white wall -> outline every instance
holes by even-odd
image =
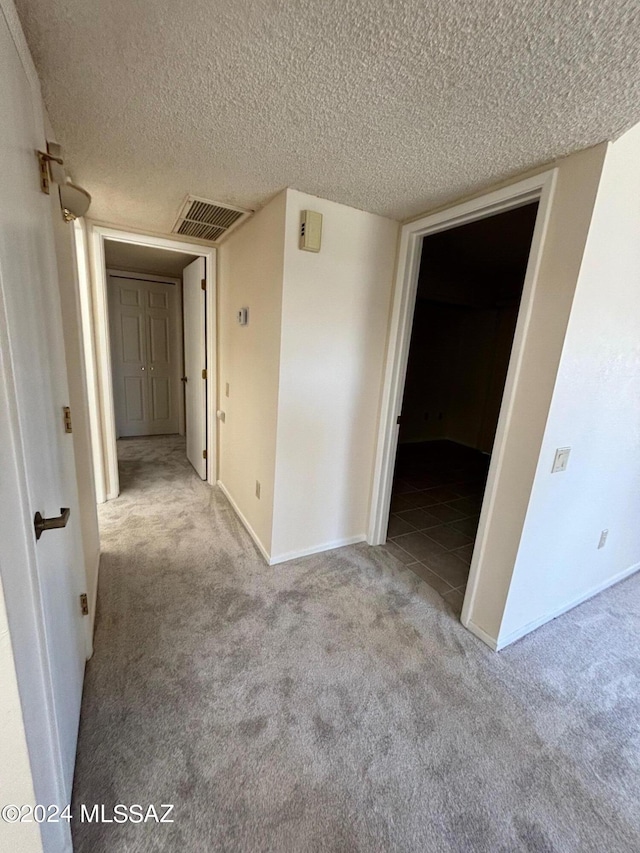
[[[500,632],[502,645],[640,567],[640,332],[640,124],[608,147],[581,267],[528,511]],[[572,446],[567,472],[550,474],[555,448]],[[597,550],[601,530],[610,530],[605,548]]]
[[[74,226],[64,221],[61,214],[58,194],[54,191],[51,197],[51,213],[54,225],[54,236],[57,261],[61,308],[64,331],[64,340],[69,392],[69,403],[72,413],[73,434],[70,438],[73,444],[79,503],[79,513],[89,606],[89,619],[87,625],[88,650],[91,651],[97,589],[100,548],[93,461],[93,454],[89,416],[87,384],[82,333],[78,267],[75,251],[75,239]]]
[[[219,248],[219,408],[225,411],[227,422],[219,424],[219,481],[259,541],[264,552],[270,554],[272,535],[282,302],[284,251],[284,231],[286,196],[284,191],[230,236]],[[241,327],[237,322],[235,313],[245,305],[250,309],[249,324]],[[261,483],[261,498],[256,497],[256,479]],[[231,391],[226,397],[226,383]]]
[[[607,146],[603,144],[568,157],[557,164],[557,179],[543,246],[526,342],[513,404],[508,433],[504,438],[499,490],[492,505],[484,504],[480,524],[486,525],[485,548],[478,570],[468,586],[462,622],[492,644],[497,643],[516,561],[535,479],[575,290],[579,276]],[[537,535],[547,542],[547,531],[537,529]]]
[[[284,275],[273,533],[272,562],[366,538],[376,434],[398,232],[397,222],[293,190],[287,190],[284,244]],[[306,208],[323,214],[322,248],[318,254],[302,251],[297,247],[301,213]]]
[[[220,409],[225,410],[226,422],[220,425],[220,483],[271,563],[365,538],[368,515],[382,375],[398,229],[396,222],[288,189],[226,239],[219,249],[220,311]],[[317,254],[298,250],[300,211],[307,208],[319,211],[324,216],[322,250]],[[236,322],[236,311],[243,306],[249,307],[249,324],[244,328]],[[255,496],[256,479],[261,483],[261,498]]]

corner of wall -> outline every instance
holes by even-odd
[[[287,191],[283,190],[223,242],[219,248],[219,408],[225,412],[225,422],[219,428],[219,484],[266,560],[270,560],[272,534],[277,420],[279,385],[285,226]],[[237,311],[243,307],[249,308],[249,323],[245,326],[237,325]],[[255,493],[260,482],[260,497]]]
[[[521,556],[521,544],[537,471],[548,463],[541,456],[546,426],[552,401],[575,292],[581,267],[606,153],[606,143],[571,155],[557,165],[555,185],[543,241],[540,248],[537,275],[517,384],[514,389],[511,414],[502,452],[499,489],[490,508],[484,506],[480,525],[487,524],[485,552],[474,560],[480,559],[477,570],[473,564],[463,616],[465,625],[473,625],[501,647],[504,620],[516,564]]]
[[[640,212],[636,201],[640,193],[640,124],[614,142],[605,144],[591,207],[565,335],[520,546],[500,630],[500,643],[502,647],[638,571],[640,556],[640,534],[629,495],[637,492],[640,470],[637,459],[637,437],[629,426],[640,419],[640,386],[637,369],[637,330],[640,319],[640,299],[637,288],[640,266],[637,236],[640,225]],[[571,457],[567,471],[551,475],[551,463],[556,447],[571,446]],[[601,530],[609,531],[605,548],[599,547]]]
[[[379,410],[399,224],[392,220],[289,188],[286,192],[286,220],[278,408],[272,560],[279,562],[366,539]],[[308,208],[323,215],[321,248],[318,253],[303,251],[298,246],[300,212]]]

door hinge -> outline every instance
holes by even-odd
[[[70,407],[66,406],[63,409],[63,413],[64,427],[65,433],[73,433],[72,424],[71,411]]]
[[[49,174],[48,161],[44,152],[36,151],[39,163],[40,186],[42,193],[50,194],[49,181]]]
[[[207,460],[207,450],[203,450],[202,455],[203,459]]]
[[[208,370],[204,369],[202,371],[202,379],[206,379],[207,377],[207,371]]]
[[[396,423],[399,425],[401,423],[402,415],[398,415],[397,418]]]
[[[79,596],[80,600],[80,604],[81,610],[82,615],[85,616],[89,615],[88,598],[86,593],[84,593]]]
[[[204,279],[201,279],[201,289],[204,291],[206,291],[206,279],[202,278]]]

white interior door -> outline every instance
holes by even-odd
[[[0,114],[3,118],[0,140],[0,328],[0,391],[3,398],[1,424],[3,451],[10,449],[10,463],[3,465],[0,488],[3,510],[0,514],[0,562],[37,801],[47,803],[70,802],[86,650],[79,596],[85,583],[72,438],[63,429],[63,407],[69,403],[56,263],[53,245],[51,198],[40,191],[34,150],[45,148],[39,101],[33,93],[5,22],[0,14]],[[47,517],[61,516],[61,507],[71,510],[65,528],[45,530],[39,541],[35,540],[33,519],[36,511]],[[68,829],[53,827],[46,833],[68,833]],[[9,496],[4,493],[8,484],[13,484]]]
[[[181,355],[178,348],[179,296],[175,285],[109,274],[110,329],[115,412],[118,437],[177,433],[179,428],[179,408],[181,404],[180,379]]]
[[[207,478],[206,444],[206,380],[203,373],[206,369],[206,336],[205,291],[202,286],[205,279],[205,260],[200,256],[183,270],[183,306],[184,328],[185,380],[186,435],[187,457],[201,478]]]

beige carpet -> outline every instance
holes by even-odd
[[[121,442],[122,496],[100,509],[104,545],[94,656],[87,669],[74,797],[76,814],[81,804],[175,804],[175,824],[75,824],[74,842],[80,853],[247,851],[313,852],[440,851],[620,853],[640,850],[640,713],[639,690],[640,578],[635,576],[496,656],[460,626],[438,594],[381,548],[355,546],[267,568],[221,493],[200,482],[188,465],[180,439],[166,438]]]

